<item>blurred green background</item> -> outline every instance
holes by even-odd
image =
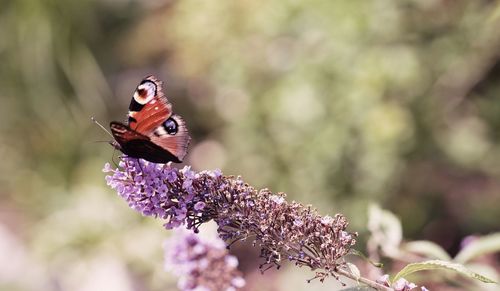
[[[175,280],[163,271],[161,243],[168,234],[158,222],[133,212],[105,183],[101,167],[113,158],[113,149],[104,142],[110,138],[89,121],[92,115],[106,125],[112,120],[123,120],[134,89],[143,76],[155,74],[166,83],[166,93],[174,105],[174,110],[185,118],[193,137],[186,163],[198,170],[220,168],[227,174],[241,175],[252,185],[288,193],[288,198],[315,205],[322,214],[344,213],[351,221],[351,230],[361,232],[360,250],[366,237],[366,211],[368,203],[376,201],[402,218],[406,239],[427,239],[437,242],[454,255],[463,236],[486,233],[500,230],[500,1],[401,0],[351,1],[314,0],[310,1],[217,1],[105,0],[73,1],[51,0],[1,0],[0,11],[0,290],[175,290]],[[276,274],[283,278],[294,278],[294,288],[327,289],[326,285],[304,283],[311,273],[289,269]],[[280,284],[269,284],[269,290],[280,290]]]

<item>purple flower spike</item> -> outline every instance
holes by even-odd
[[[229,254],[223,241],[219,240],[215,241],[203,240],[196,234],[185,231],[178,230],[173,237],[168,240],[164,245],[165,253],[165,268],[179,277],[178,286],[180,290],[190,291],[199,290],[237,290],[243,287],[245,283],[241,273],[237,270],[238,262],[237,258]]]
[[[321,216],[311,207],[295,202],[287,202],[284,193],[274,194],[266,189],[258,191],[244,182],[240,177],[223,176],[220,170],[195,172],[188,167],[179,170],[168,165],[156,164],[123,156],[119,169],[113,170],[107,165],[104,169],[111,174],[105,178],[107,182],[131,207],[144,215],[151,216],[165,220],[164,226],[168,229],[176,228],[182,225],[197,232],[200,225],[211,220],[217,223],[219,236],[230,245],[237,241],[251,239],[253,244],[261,248],[261,257],[265,260],[260,268],[264,271],[274,266],[279,267],[283,260],[287,259],[299,266],[307,266],[316,271],[316,278],[323,280],[330,275],[338,278],[336,271],[340,269],[348,270],[343,258],[355,243],[357,233],[346,232],[348,221],[343,215]]]

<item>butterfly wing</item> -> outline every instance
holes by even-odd
[[[111,122],[111,131],[117,142],[120,146],[120,150],[131,157],[143,158],[152,162],[161,163],[165,163],[170,161],[177,162],[181,162],[186,154],[190,139],[186,125],[183,119],[177,115],[172,115],[172,107],[162,90],[162,82],[153,76],[148,76],[141,81],[134,94],[129,107],[128,120],[128,125],[117,122]]]
[[[167,150],[174,155],[181,161],[182,161],[187,153],[187,149],[190,141],[190,137],[188,131],[185,121],[178,115],[174,114],[168,119],[155,129],[155,131],[149,136],[152,142]]]
[[[142,80],[135,91],[129,107],[128,117],[129,127],[140,133],[146,135],[153,131],[172,115],[172,106],[164,94],[162,88],[162,82],[153,76],[148,76]]]
[[[147,160],[156,163],[166,163],[171,161],[178,163],[182,162],[182,159],[172,153],[165,150],[162,146],[157,144],[148,137],[136,132],[126,125],[118,122],[111,122],[110,126],[112,134],[119,146],[117,148],[130,157],[146,159]]]

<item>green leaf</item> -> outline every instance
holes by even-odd
[[[429,241],[412,241],[414,242],[409,242],[403,245],[402,249],[409,252],[423,255],[430,259],[438,259],[448,261],[452,259],[444,249],[440,246],[433,242]]]
[[[495,233],[489,235],[483,236],[472,242],[461,250],[456,256],[453,260],[458,263],[465,263],[475,258],[485,254],[492,253],[500,251],[500,233]]]
[[[494,266],[486,264],[487,263],[468,263],[466,266],[469,270],[487,277],[499,283],[500,279],[500,275],[496,270]]]
[[[392,281],[394,282],[401,278],[405,277],[415,272],[426,270],[450,270],[471,278],[481,281],[485,283],[496,283],[496,282],[488,278],[473,272],[468,269],[464,266],[460,264],[446,261],[438,260],[431,260],[427,261],[409,264],[396,274]]]

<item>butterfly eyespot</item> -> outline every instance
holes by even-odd
[[[157,88],[156,89],[156,84],[150,81],[146,80],[145,80],[138,86],[134,95],[134,97],[135,101],[142,105],[146,104],[150,101],[155,97]]]
[[[178,129],[178,125],[176,121],[174,119],[170,118],[163,123],[163,127],[167,133],[171,135],[175,135],[177,133]]]

